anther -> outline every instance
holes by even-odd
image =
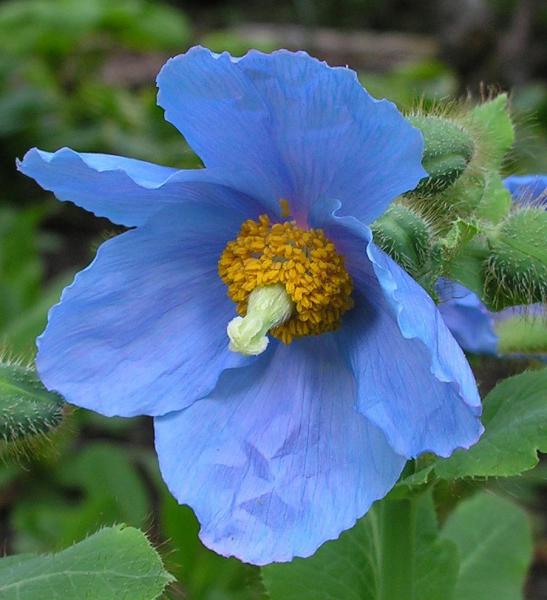
[[[235,303],[240,316],[230,323],[228,329],[232,350],[247,354],[260,354],[268,344],[266,332],[288,344],[296,337],[319,334],[337,329],[342,315],[354,305],[351,297],[352,281],[345,268],[343,257],[337,253],[335,246],[320,229],[302,229],[293,221],[271,223],[267,215],[261,215],[257,221],[250,220],[243,222],[238,236],[227,244],[219,260],[218,273],[228,288],[228,294]]]
[[[279,201],[281,216],[283,218],[289,218],[290,214],[290,209],[288,200],[280,197]]]

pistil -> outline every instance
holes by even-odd
[[[227,325],[227,331],[230,341],[230,350],[246,355],[258,355],[266,350],[269,340],[266,334],[272,328],[283,324],[290,318],[294,310],[294,304],[282,284],[277,284],[254,288],[249,297],[246,317],[236,317]]]

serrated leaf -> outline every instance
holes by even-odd
[[[15,555],[4,557],[0,559],[0,586],[4,575],[10,572],[10,570],[29,560],[34,559],[36,555],[30,554],[19,554]]]
[[[45,556],[22,555],[0,559],[0,600],[80,600],[104,600],[111,597],[120,600],[152,600],[159,597],[165,587],[174,578],[164,569],[161,559],[142,532],[136,529],[119,525],[103,529],[81,542],[53,555]]]
[[[0,363],[0,440],[6,443],[17,442],[25,438],[47,434],[62,422],[64,401],[58,394],[48,391],[43,385],[33,370],[16,364]]]
[[[291,563],[270,565],[262,569],[264,582],[272,600],[382,600],[383,580],[392,576],[392,570],[396,567],[384,559],[381,512],[384,501],[378,503],[350,530],[343,533],[338,540],[327,542],[309,559],[294,559]],[[435,510],[429,495],[424,495],[418,502],[416,536],[415,540],[416,554],[413,572],[414,598],[421,600],[452,600],[452,590],[455,583],[458,566],[457,550],[452,542],[438,538]]]
[[[471,499],[461,503],[449,517],[442,531],[442,536],[456,544],[460,551],[461,562],[454,600],[523,600],[522,590],[525,578],[532,556],[532,540],[529,522],[526,513],[514,504],[501,498],[483,493],[479,493]]]
[[[434,464],[430,464],[428,465],[420,466],[415,472],[402,478],[395,486],[390,494],[392,497],[403,498],[418,491],[423,489],[428,483],[434,468]]]
[[[504,380],[489,393],[484,402],[484,411],[482,420],[485,427],[485,432],[477,444],[469,449],[456,451],[449,459],[439,461],[434,468],[438,476],[447,479],[478,476],[485,477],[507,476],[516,475],[534,467],[538,463],[537,451],[547,451],[547,368],[536,371],[530,371]]]

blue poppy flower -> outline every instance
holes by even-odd
[[[468,352],[487,355],[500,355],[497,327],[503,322],[514,317],[525,315],[537,316],[544,313],[544,308],[540,305],[510,307],[498,312],[493,312],[488,309],[476,294],[460,284],[443,279],[438,282],[436,289],[441,301],[439,305],[440,312],[453,335],[463,349]],[[533,206],[547,206],[547,175],[530,175],[528,176],[512,176],[505,179],[504,184],[511,193],[514,204]]]
[[[71,403],[109,415],[154,415],[155,441],[163,478],[178,501],[192,506],[201,524],[200,539],[215,551],[259,565],[313,554],[319,545],[348,528],[396,483],[406,460],[428,450],[447,457],[455,448],[472,446],[481,434],[479,397],[469,365],[426,292],[373,243],[368,226],[400,194],[415,187],[425,173],[421,165],[423,139],[390,102],[374,100],[361,86],[353,70],[330,67],[301,52],[278,51],[268,55],[253,50],[240,59],[197,47],[167,62],[158,76],[159,104],[204,162],[206,169],[182,171],[113,156],[80,154],[66,148],[53,153],[32,149],[18,167],[55,195],[133,229],[102,244],[92,265],[77,275],[49,316],[48,327],[38,341],[37,367],[48,388],[58,390]]]

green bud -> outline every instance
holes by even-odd
[[[59,426],[64,416],[64,401],[58,394],[48,391],[40,381],[34,371],[17,364],[13,364],[6,362],[0,362],[0,441],[4,446],[29,441],[34,438],[40,438],[46,436]]]
[[[491,248],[486,269],[485,290],[492,306],[498,310],[507,306],[545,302],[547,297],[547,212],[542,209],[526,208],[511,213],[501,225],[487,236]]]
[[[470,135],[453,121],[437,116],[416,115],[409,117],[409,121],[422,132],[424,139],[424,151],[422,163],[429,176],[421,180],[417,187],[411,194],[416,194],[428,196],[440,193],[449,187],[462,175],[474,155],[474,144]]]
[[[429,258],[431,241],[430,227],[424,219],[409,207],[399,204],[394,204],[371,226],[376,244],[381,248],[412,275],[416,276],[422,269]]]

